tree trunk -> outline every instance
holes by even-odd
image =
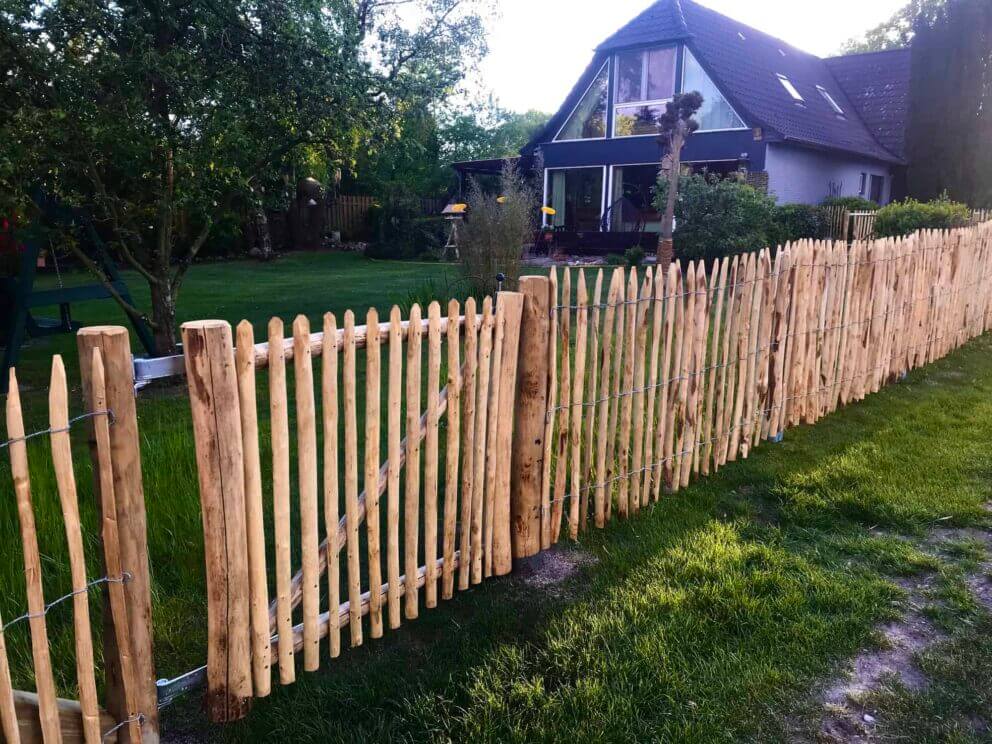
[[[252,215],[253,229],[255,237],[255,247],[261,260],[268,261],[273,257],[273,253],[272,244],[268,221],[263,207],[257,206],[254,210]]]
[[[157,354],[161,356],[173,355],[178,352],[178,348],[176,332],[176,302],[170,286],[156,285],[150,285],[151,293],[152,319],[154,326],[154,339]]]
[[[684,137],[680,131],[672,136],[669,156],[670,162],[668,177],[668,189],[666,207],[662,222],[662,230],[658,241],[657,261],[659,266],[667,268],[674,259],[673,235],[675,206],[678,194],[678,187],[681,168],[681,150],[684,143]]]

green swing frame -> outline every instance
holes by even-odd
[[[34,285],[38,274],[38,260],[41,250],[37,240],[30,236],[24,240],[18,273],[11,277],[0,277],[0,345],[4,346],[0,382],[0,393],[7,393],[9,369],[15,366],[19,358],[20,349],[26,338],[38,338],[77,331],[82,325],[72,319],[71,304],[114,298],[111,288],[127,303],[133,305],[128,287],[91,222],[51,199],[35,199],[47,218],[83,230],[88,243],[88,253],[107,278],[107,284],[97,283],[47,289],[36,289]],[[149,355],[154,355],[154,339],[150,328],[145,321],[129,317],[138,339]],[[36,317],[33,311],[38,308],[59,306],[59,318]]]

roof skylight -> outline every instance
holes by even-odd
[[[789,79],[785,76],[777,73],[776,75],[779,81],[785,89],[796,102],[804,102],[804,98]]]
[[[842,116],[844,115],[844,111],[830,94],[824,87],[817,85],[816,87],[818,91],[825,100],[837,114]]]

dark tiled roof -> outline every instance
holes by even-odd
[[[598,46],[597,51],[607,50],[665,41],[673,41],[686,38],[690,35],[680,3],[667,0],[654,3]]]
[[[721,91],[749,126],[764,128],[767,140],[785,140],[820,148],[843,151],[891,162],[901,162],[901,158],[883,147],[859,116],[860,107],[855,105],[838,83],[826,61],[690,0],[659,0],[599,45],[593,61],[550,124],[524,150],[551,138],[575,104],[608,54],[619,48],[684,40]],[[798,106],[776,77],[777,73],[787,76],[806,101]],[[822,86],[846,113],[839,117],[815,87]]]
[[[904,158],[911,64],[909,48],[852,55],[825,59],[826,64],[857,109],[862,119],[880,143],[894,154]]]
[[[691,35],[688,44],[724,94],[728,97],[749,124],[760,125],[788,140],[819,147],[844,151],[888,161],[898,160],[880,145],[859,117],[856,109],[836,81],[824,60],[800,50],[767,34],[739,23],[690,0],[680,0]],[[775,75],[782,74],[790,80],[805,100],[804,105],[797,105]],[[822,86],[846,113],[843,117],[837,115],[816,87]],[[679,0],[661,0],[662,3],[673,3]]]

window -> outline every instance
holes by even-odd
[[[882,204],[884,182],[884,176],[876,175],[871,175],[870,180],[870,194],[869,199],[877,204]]]
[[[617,55],[614,135],[619,136],[631,136],[657,133],[656,119],[664,112],[664,103],[674,97],[677,47],[625,52]]]
[[[776,74],[777,78],[785,89],[794,100],[798,102],[803,102],[804,98],[789,79],[785,76],[781,74]]]
[[[863,172],[860,175],[860,180],[859,195],[864,196],[866,192],[867,184],[867,173]]]
[[[606,118],[608,79],[608,66],[604,65],[557,136],[555,140],[571,140],[605,138],[606,134]]]
[[[704,98],[702,107],[695,117],[700,125],[700,130],[743,129],[745,125],[689,50],[686,48],[684,55],[683,84],[682,91],[698,91]]]
[[[826,89],[818,85],[816,87],[820,94],[836,114],[843,116],[844,115],[844,111]]]
[[[545,203],[556,211],[549,221],[551,225],[571,231],[599,231],[602,209],[604,174],[604,169],[600,167],[592,168],[573,168],[548,170],[548,191]]]
[[[613,189],[608,210],[611,230],[619,232],[660,232],[661,222],[661,214],[656,210],[654,203],[659,175],[659,164],[641,165],[615,166],[613,170]]]

